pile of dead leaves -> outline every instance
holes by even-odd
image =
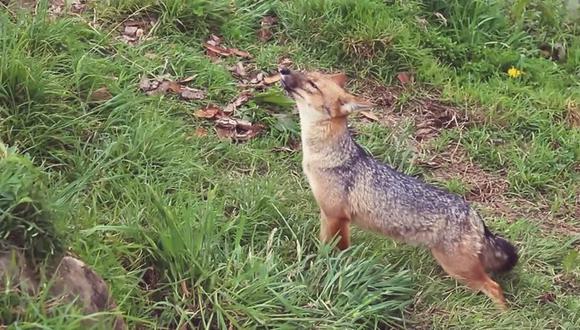
[[[220,36],[215,35],[211,35],[203,45],[206,50],[206,54],[213,62],[220,62],[221,58],[230,57],[234,57],[239,58],[238,62],[228,68],[234,78],[238,79],[238,85],[241,90],[237,97],[224,107],[220,107],[212,104],[206,106],[194,112],[195,117],[213,122],[218,137],[231,139],[235,141],[246,141],[255,137],[266,128],[261,123],[253,123],[236,117],[237,110],[250,100],[253,96],[255,91],[262,90],[275,84],[280,80],[280,76],[277,72],[271,73],[265,72],[257,68],[250,53],[246,51],[231,47],[225,46]],[[272,37],[270,29],[277,20],[272,17],[268,16],[263,18],[261,23],[262,27],[258,32],[259,37],[263,42]],[[195,133],[196,136],[204,136],[208,133],[203,129],[198,129]],[[291,64],[290,60],[284,59],[286,65]]]
[[[252,56],[246,51],[241,50],[236,48],[230,48],[222,45],[222,39],[217,36],[212,34],[209,39],[203,45],[206,50],[206,54],[214,61],[218,61],[220,57],[237,56],[243,58],[252,58]]]
[[[135,45],[145,40],[157,22],[157,20],[155,17],[145,16],[138,18],[132,18],[124,21],[123,25],[120,29],[120,40],[126,43],[131,45]]]
[[[262,89],[274,84],[280,80],[280,77],[278,73],[268,73],[257,69],[254,63],[250,62],[253,58],[249,52],[235,48],[227,47],[222,44],[222,38],[216,35],[211,35],[209,39],[204,43],[204,47],[206,50],[206,55],[215,62],[219,62],[222,57],[237,57],[241,59],[237,64],[228,68],[235,78],[238,79],[240,87],[245,88],[249,88]]]
[[[221,108],[214,105],[209,105],[201,109],[197,110],[194,114],[196,117],[213,121],[216,129],[217,136],[221,138],[228,138],[237,141],[246,141],[255,137],[265,129],[264,125],[257,123],[252,124],[251,122],[241,119],[233,117],[233,111],[227,112],[224,110],[232,108],[231,104],[241,104],[246,97],[239,97],[224,109]],[[196,133],[197,136],[203,136],[207,133],[199,129]]]
[[[165,75],[160,77],[152,78],[143,77],[139,84],[139,88],[148,95],[161,95],[171,93],[179,96],[185,100],[200,100],[206,98],[206,92],[202,90],[189,87],[185,85],[195,79],[195,75],[184,79],[173,80],[167,75]]]
[[[238,82],[239,94],[225,106],[220,106],[213,104],[209,104],[193,112],[195,117],[212,123],[214,127],[218,137],[230,139],[236,141],[246,141],[255,137],[264,130],[265,126],[259,123],[252,123],[239,117],[238,110],[252,98],[257,90],[263,90],[276,84],[281,78],[277,72],[267,72],[259,69],[253,60],[253,56],[247,51],[227,46],[222,37],[212,34],[203,45],[206,54],[213,62],[218,63],[225,58],[237,58],[237,63],[227,68]],[[139,89],[148,95],[155,95],[174,94],[185,100],[203,100],[206,96],[205,91],[186,86],[194,77],[175,80],[166,75],[153,78],[143,77],[139,84]],[[127,20],[122,28],[121,36],[124,41],[131,44],[139,42],[156,23],[156,19],[143,18]],[[257,32],[259,39],[264,42],[272,38],[272,29],[276,22],[276,17],[266,16],[261,19],[261,27]],[[208,132],[204,127],[198,127],[192,135],[199,137],[206,136]],[[293,63],[285,57],[280,64],[287,66]]]
[[[266,73],[262,71],[254,71],[253,74],[247,74],[244,67],[243,68],[243,63],[239,62],[232,70],[234,74],[239,80],[239,86],[245,88],[264,89],[278,82],[281,78],[278,73]]]

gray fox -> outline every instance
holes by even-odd
[[[374,106],[368,102],[347,92],[345,88],[347,77],[343,74],[325,74],[318,72],[297,72],[284,67],[279,69],[283,89],[295,100],[299,113],[303,156],[302,166],[320,211],[320,240],[328,244],[338,235],[337,247],[342,250],[350,246],[349,229],[351,222],[361,228],[382,234],[404,242],[429,248],[437,261],[447,273],[476,291],[482,291],[503,309],[507,308],[502,288],[487,275],[489,271],[502,272],[511,270],[518,261],[517,251],[512,244],[491,232],[474,209],[460,197],[404,174],[374,159],[357,144],[350,134],[347,125],[347,118],[350,113]]]

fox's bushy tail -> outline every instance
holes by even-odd
[[[505,239],[491,232],[484,223],[484,246],[480,254],[480,258],[486,270],[497,272],[507,272],[514,268],[518,260],[518,256],[516,248],[509,242]]]

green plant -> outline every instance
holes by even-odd
[[[64,246],[63,237],[58,232],[55,225],[55,220],[47,204],[46,197],[45,179],[43,173],[35,167],[28,158],[16,154],[14,149],[8,148],[0,141],[0,248],[15,247],[22,249],[27,256],[37,261],[41,261],[49,257],[61,254]]]

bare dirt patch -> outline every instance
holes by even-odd
[[[380,111],[373,112],[372,115],[366,114],[362,116],[373,121],[378,121],[385,125],[392,127],[398,125],[403,120],[411,119],[414,123],[416,128],[414,135],[415,140],[419,142],[427,141],[436,137],[444,130],[458,127],[461,129],[477,120],[477,118],[472,118],[467,112],[448,102],[442,100],[439,91],[431,91],[419,94],[409,101],[402,101],[402,95],[405,90],[403,86],[387,86],[375,81],[371,81],[365,84],[361,96],[373,102]],[[408,81],[405,77],[404,81]]]
[[[500,171],[493,173],[487,172],[469,159],[465,150],[459,144],[452,144],[447,149],[442,152],[436,152],[429,150],[424,150],[426,157],[418,162],[422,167],[430,169],[433,176],[438,179],[446,181],[454,179],[459,179],[463,182],[468,185],[469,189],[465,197],[471,201],[483,203],[493,203],[500,196],[505,195],[509,187],[505,174]]]
[[[465,112],[451,104],[440,100],[438,95],[426,95],[411,102],[409,108],[416,115],[415,120],[416,127],[415,138],[419,141],[430,139],[439,135],[442,130],[459,127],[461,130],[470,120]]]

